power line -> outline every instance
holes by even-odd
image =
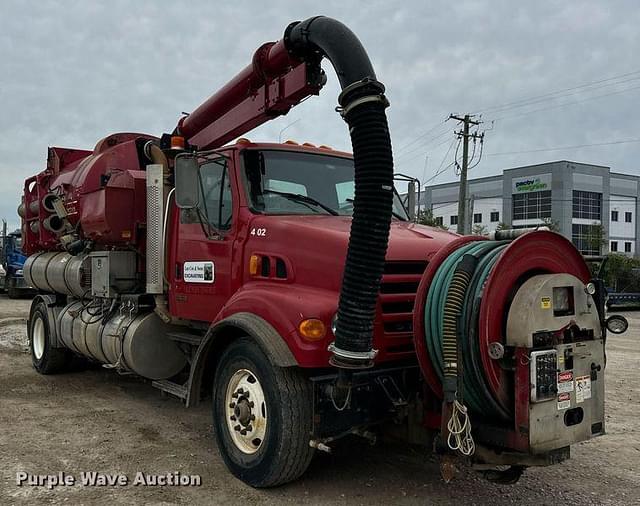
[[[445,154],[439,167],[435,174],[431,177],[429,179],[425,180],[423,184],[425,184],[431,181],[443,173],[455,164],[456,160],[453,161],[443,168],[443,164],[457,139],[459,145],[461,140],[454,138],[451,143],[446,153]]]
[[[503,116],[497,118],[493,118],[492,121],[498,121],[506,119],[518,117],[535,113],[555,109],[586,102],[606,97],[640,89],[640,85],[608,93],[594,96],[583,99],[550,106],[523,112],[511,115]]]
[[[449,130],[445,130],[445,131],[427,140],[422,144],[415,147],[410,150],[403,153],[399,154],[397,158],[400,159],[412,154],[420,150],[423,150],[421,154],[425,153],[424,149],[432,142],[437,140],[450,133]]]
[[[449,139],[445,139],[437,144],[431,147],[425,151],[422,151],[408,158],[403,158],[403,154],[395,160],[400,164],[400,159],[402,164],[406,164],[411,161],[426,154],[427,153],[435,150],[439,147],[449,142]],[[407,153],[404,155],[408,155],[411,153]],[[449,133],[448,131],[444,133]]]
[[[441,127],[445,124],[446,120],[436,124],[425,132],[417,136],[414,140],[399,147],[395,152],[399,152],[403,151],[431,133]]]
[[[618,75],[567,88],[565,88],[549,92],[544,94],[521,99],[515,101],[493,106],[487,107],[476,112],[479,113],[484,113],[504,108],[518,104],[547,97],[551,97],[552,99],[561,98],[553,96],[560,94],[593,86],[597,84],[613,81],[630,76],[640,74],[640,70]],[[631,80],[640,79],[640,76],[629,80],[607,84],[604,87],[623,83]]]
[[[520,99],[510,102],[492,106],[477,111],[477,113],[485,113],[490,112],[495,113],[520,108],[549,100],[554,100],[567,97],[576,94],[566,92],[574,92],[577,90],[581,90],[589,92],[606,87],[618,85],[640,79],[640,70],[634,71],[574,86]],[[634,90],[640,87],[633,87],[613,92],[586,98],[582,100],[564,103],[516,114],[501,117],[494,120],[500,120],[543,111],[576,104]],[[409,142],[396,149],[396,153],[400,153],[435,131],[445,123],[438,123]],[[442,133],[426,142],[431,142],[441,137],[445,134]],[[407,155],[413,153],[420,147],[404,154]],[[619,80],[630,76],[637,76],[630,79]],[[603,83],[608,83],[601,86],[594,86]]]
[[[630,139],[626,140],[622,140],[606,142],[586,144],[567,146],[526,150],[516,151],[510,151],[491,153],[484,154],[487,156],[503,156],[507,155],[531,153],[544,152],[559,151],[571,149],[577,149],[581,148],[602,146],[632,143],[636,143],[640,142],[640,139]]]

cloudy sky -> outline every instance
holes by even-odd
[[[47,146],[90,148],[107,134],[119,131],[137,131],[158,134],[172,130],[181,111],[190,111],[250,62],[254,50],[263,42],[279,39],[288,22],[323,13],[345,22],[361,39],[390,98],[389,116],[397,170],[435,183],[454,180],[454,121],[444,122],[449,113],[481,112],[485,134],[484,155],[470,177],[498,174],[505,168],[563,158],[611,166],[614,171],[640,174],[639,110],[640,86],[640,12],[635,1],[472,1],[371,0],[367,2],[282,0],[266,2],[166,1],[0,1],[3,22],[0,37],[0,215],[17,227],[16,209],[24,178],[44,169]],[[256,140],[297,139],[350,150],[346,126],[334,111],[339,86],[329,65],[325,65],[330,80],[319,97],[311,98],[285,116],[263,126],[247,136]]]

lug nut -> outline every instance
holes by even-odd
[[[229,405],[229,408],[233,409],[234,407],[235,409],[236,404],[233,402],[232,401]]]
[[[241,435],[245,435],[247,434],[247,430],[246,429],[242,429],[240,432]]]
[[[239,392],[234,392],[232,395],[233,398],[237,398],[239,394],[237,393]]]
[[[253,415],[250,415],[250,420],[253,421],[256,419],[255,415],[251,414]]]
[[[249,407],[252,408],[254,407],[254,402],[252,401],[249,402]]]
[[[241,430],[241,426],[240,425],[236,425],[234,428],[235,431],[239,431]]]
[[[249,424],[246,428],[246,432],[247,431],[251,432],[253,429],[254,428],[250,425]]]
[[[235,415],[231,415],[230,418],[231,421],[236,421],[236,417]]]

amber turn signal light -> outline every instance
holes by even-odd
[[[256,276],[258,272],[260,261],[260,259],[258,255],[251,255],[249,263],[249,272],[251,276]]]
[[[326,334],[326,326],[322,321],[318,319],[313,318],[311,319],[306,319],[300,322],[298,329],[300,335],[307,340],[312,341],[316,341],[324,338]]]

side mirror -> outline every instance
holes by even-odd
[[[175,184],[175,197],[176,205],[182,209],[192,209],[198,206],[199,202],[199,165],[197,159],[191,155],[184,154],[176,157],[174,170]]]
[[[615,334],[621,334],[625,332],[628,328],[629,324],[626,318],[620,315],[610,315],[605,322],[607,329],[611,332]]]

